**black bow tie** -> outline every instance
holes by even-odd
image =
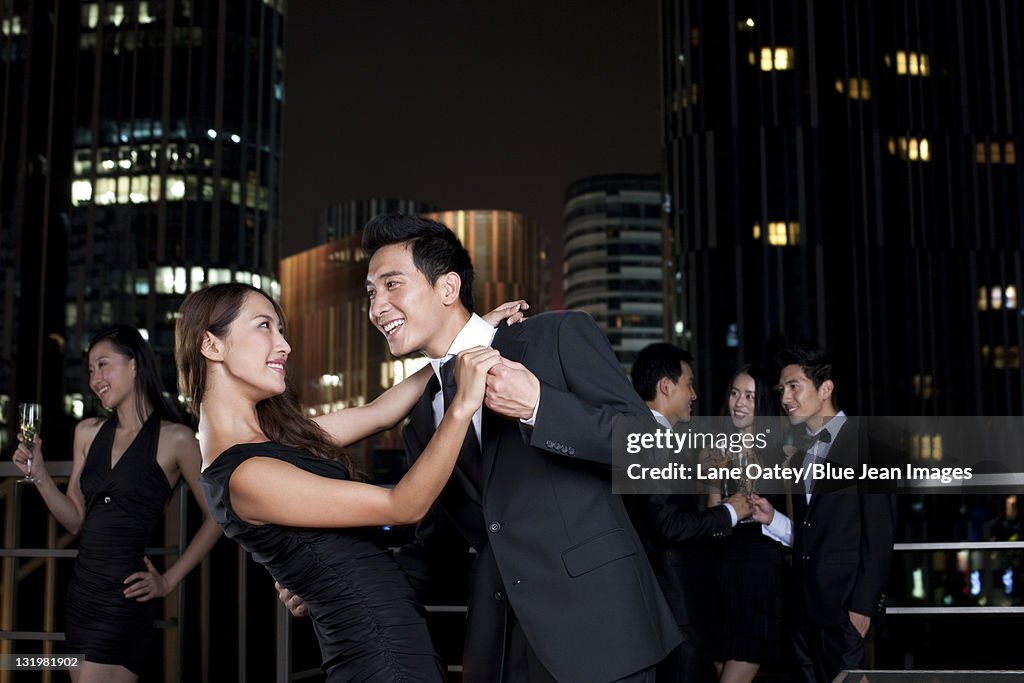
[[[812,443],[819,441],[823,442],[827,444],[831,443],[832,439],[830,432],[826,429],[822,429],[817,435],[809,435]]]

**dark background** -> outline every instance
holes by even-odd
[[[284,135],[282,256],[314,245],[317,212],[342,199],[396,197],[424,200],[445,208],[488,208],[517,210],[541,221],[559,255],[564,188],[574,180],[587,175],[614,172],[657,172],[660,166],[657,3],[629,0],[487,3],[465,1],[434,3],[400,0],[381,2],[336,2],[332,0],[306,0],[289,4],[286,39],[287,84]]]

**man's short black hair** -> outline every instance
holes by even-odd
[[[653,400],[656,396],[658,382],[663,378],[667,378],[674,383],[678,381],[682,373],[682,362],[692,365],[693,358],[690,352],[668,343],[655,343],[647,346],[638,353],[631,370],[631,380],[634,388],[643,400],[648,401]]]
[[[474,271],[470,256],[455,234],[442,223],[417,216],[393,212],[372,218],[363,229],[362,246],[370,258],[380,248],[394,244],[406,244],[411,250],[414,264],[432,286],[438,278],[449,272],[454,272],[461,277],[460,300],[470,314],[475,310],[472,291]]]
[[[794,343],[786,347],[776,355],[776,363],[780,371],[791,364],[800,366],[806,377],[812,382],[816,389],[829,379],[833,382],[832,402],[834,407],[838,408],[838,385],[835,374],[832,356],[826,350],[807,343]]]

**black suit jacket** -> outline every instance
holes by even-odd
[[[656,494],[649,496],[631,495],[627,503],[662,588],[678,625],[683,626],[696,626],[713,622],[717,594],[714,567],[714,541],[732,534],[731,516],[723,505],[700,510],[697,499],[704,494]]]
[[[814,624],[821,627],[847,622],[850,610],[875,618],[884,614],[886,584],[888,579],[896,527],[897,510],[895,495],[883,493],[867,493],[856,482],[820,481],[815,484],[809,506],[802,482],[793,488],[794,573],[797,582],[796,591],[801,613]],[[853,467],[858,477],[861,471],[861,463],[872,461],[871,444],[862,422],[854,418],[848,418],[828,449],[827,461],[839,467]]]
[[[611,492],[610,474],[613,419],[620,414],[651,415],[646,405],[636,396],[602,332],[586,313],[544,313],[513,327],[500,326],[492,345],[506,358],[524,363],[541,381],[541,398],[534,428],[483,410],[482,491],[458,468],[437,504],[479,554],[472,570],[464,661],[464,680],[492,683],[500,678],[507,600],[533,650],[550,673],[559,681],[593,683],[618,679],[659,662],[679,643],[681,637],[620,497]],[[437,385],[432,383],[411,415],[404,437],[409,457],[417,458],[434,432],[431,400]],[[429,534],[429,522],[420,531]]]

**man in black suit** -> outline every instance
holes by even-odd
[[[366,281],[372,322],[386,337],[392,353],[399,357],[422,351],[430,358],[437,374],[414,409],[404,435],[407,454],[414,460],[427,444],[444,410],[445,395],[454,388],[443,361],[467,347],[490,345],[504,357],[489,378],[485,407],[474,419],[454,475],[436,505],[478,553],[471,575],[463,674],[466,682],[525,681],[597,683],[604,681],[653,681],[653,668],[681,638],[620,497],[612,494],[610,479],[612,428],[615,416],[650,414],[629,385],[605,336],[586,313],[544,313],[514,327],[500,326],[497,331],[472,313],[472,265],[465,249],[444,225],[413,216],[391,215],[373,219],[364,230],[363,246],[371,256]],[[410,560],[416,553],[402,552],[403,565],[417,573]],[[429,524],[420,527],[429,536]]]
[[[774,509],[765,499],[756,497],[754,518],[763,524],[766,534],[793,548],[797,623],[794,644],[799,680],[810,682],[828,682],[843,670],[863,668],[865,641],[873,620],[883,614],[896,525],[896,504],[894,495],[864,492],[856,481],[806,479],[793,486],[793,519]],[[792,425],[805,425],[808,446],[802,462],[793,462],[794,466],[810,467],[816,463],[828,463],[838,467],[853,467],[859,474],[860,464],[871,456],[862,426],[837,409],[836,386],[831,360],[822,350],[795,344],[779,354],[781,404]]]
[[[705,509],[700,504],[703,497],[695,492],[687,494],[653,494],[649,496],[629,495],[626,502],[683,637],[683,641],[657,668],[658,683],[698,683],[715,679],[709,650],[716,605],[715,600],[717,579],[714,571],[713,540],[728,536],[739,519],[749,516],[752,510],[746,495],[736,493],[720,506]],[[640,351],[631,369],[632,385],[662,427],[672,428],[691,421],[693,404],[697,397],[693,385],[692,357],[689,352],[671,344],[655,342]],[[687,460],[696,462],[691,453]]]

